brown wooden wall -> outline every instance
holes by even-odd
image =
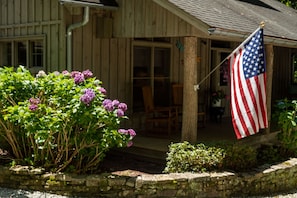
[[[90,20],[84,27],[73,30],[73,70],[81,70],[88,69],[92,70],[97,77],[102,81],[105,88],[107,89],[109,97],[113,98],[117,98],[131,104],[132,102],[132,80],[133,72],[132,74],[133,62],[132,58],[133,46],[133,38],[101,38],[101,34],[100,31],[104,31],[104,27],[101,27],[101,18],[107,15],[110,16],[110,14],[104,13],[104,15],[101,11],[91,10]],[[182,43],[184,39],[180,38],[171,38],[172,51],[171,72],[171,81],[182,83],[183,79],[183,50],[178,49],[175,45],[178,40]],[[82,20],[82,11],[80,15],[72,15],[72,24]]]
[[[37,36],[45,39],[45,66],[44,70],[49,71],[62,70],[66,68],[65,57],[65,27],[63,23],[62,8],[57,0],[0,0],[0,40],[7,40],[27,38],[29,39]]]
[[[109,97],[113,98],[117,98],[131,105],[132,101],[131,97],[132,93],[133,43],[133,38],[141,38],[166,37],[170,38],[170,43],[172,47],[171,72],[171,82],[183,83],[184,54],[182,49],[176,47],[177,43],[183,44],[183,37],[188,35],[197,36],[198,42],[197,68],[198,72],[197,83],[206,76],[210,70],[210,40],[206,39],[199,39],[200,32],[181,19],[149,0],[119,0],[119,9],[114,11],[108,11],[99,9],[91,8],[90,16],[90,20],[84,27],[73,30],[73,70],[80,70],[91,69],[99,79],[103,81],[103,86],[107,89]],[[43,36],[45,40],[45,70],[50,71],[61,71],[66,69],[66,28],[71,24],[82,21],[83,9],[78,7],[74,8],[67,6],[61,6],[57,0],[0,0],[0,40],[6,40],[27,37]],[[273,89],[272,100],[288,96],[288,90],[291,74],[291,57],[292,49],[281,47],[274,47],[274,60]],[[202,91],[208,89],[210,79],[208,79],[202,85]]]
[[[274,47],[274,62],[273,81],[272,94],[272,98],[274,101],[280,99],[289,98],[290,96],[289,90],[291,85],[292,77],[292,55],[293,53],[297,54],[297,49],[293,49],[282,47]]]
[[[184,78],[183,73],[184,66],[183,62],[184,56],[183,49],[176,47],[177,43],[183,44],[183,36],[179,37],[178,35],[194,34],[198,32],[188,24],[174,15],[150,1],[140,0],[131,0],[127,1],[119,1],[119,9],[114,11],[109,11],[91,8],[90,16],[90,20],[84,27],[73,30],[73,69],[78,70],[88,69],[92,70],[97,77],[102,80],[105,87],[108,91],[111,98],[117,98],[126,102],[131,106],[132,102],[133,53],[133,43],[134,37],[143,38],[147,38],[166,37],[170,38],[172,56],[171,63],[171,83],[183,83]],[[199,46],[197,58],[198,80],[200,80],[208,73],[209,59],[208,51],[210,50],[209,42],[207,39],[201,40],[197,38],[199,41]],[[83,9],[69,8],[65,8],[65,17],[67,25],[82,21]],[[208,81],[205,82],[204,87],[208,87]],[[110,34],[110,28],[112,28],[112,32]],[[158,19],[159,16],[162,20]]]
[[[118,1],[120,9],[115,13],[114,28],[114,36],[119,37],[171,37],[197,35],[202,35],[199,31],[189,24],[172,13],[161,7],[155,3],[151,0],[120,0]]]

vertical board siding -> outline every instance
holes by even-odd
[[[98,14],[95,10],[91,10],[89,21],[86,25],[73,31],[73,68],[76,70],[81,70],[90,69],[98,79],[102,81],[104,87],[107,91],[108,97],[121,100],[129,104],[131,103],[130,99],[131,89],[131,39],[123,38],[115,39],[117,38],[98,38],[96,32],[97,31],[104,31],[103,27],[98,27],[99,24],[97,20],[98,18],[102,17],[100,11]],[[76,23],[82,20],[82,12],[81,15],[72,15],[72,23]]]
[[[92,67],[92,56],[88,55],[91,54],[92,54],[92,38],[93,32],[92,27],[93,29],[92,22],[93,21],[89,21],[84,27],[83,29],[82,36],[82,41],[83,39],[82,46],[82,50],[83,48],[82,55],[83,59],[81,64],[82,70],[89,69]],[[91,16],[90,18],[92,18]]]
[[[59,29],[58,25],[54,24],[53,25],[49,25],[50,34],[51,36],[49,40],[50,40],[51,45],[49,57],[51,61],[50,65],[56,70],[59,70],[59,66],[58,68],[59,62],[59,49],[57,45],[59,42]]]
[[[0,0],[0,18],[1,16],[0,23],[1,23],[0,30],[0,39],[18,39],[22,40],[22,38],[30,39],[34,40],[34,36],[39,36],[43,35],[45,39],[44,54],[45,65],[44,70],[49,71],[53,71],[57,70],[60,71],[66,68],[66,59],[64,51],[66,50],[65,41],[65,28],[61,19],[63,9],[58,0]]]
[[[101,76],[100,64],[101,56],[101,40],[95,37],[93,37],[92,44],[92,70],[96,76]],[[98,15],[93,15],[92,19],[92,23],[93,27],[92,26],[93,32],[96,31],[97,25],[97,20],[96,22],[97,16]],[[97,34],[92,34],[95,35]]]
[[[142,12],[134,12],[135,19],[144,19],[145,17],[146,12],[144,11],[146,11],[145,7],[145,3],[135,3],[135,0],[133,0],[134,2],[135,8],[133,9],[138,10],[142,10]],[[135,30],[138,30],[139,34],[144,35],[145,27],[145,23],[143,21],[139,20],[135,20]]]
[[[7,12],[8,7],[7,0],[2,0],[2,3],[0,9],[1,9],[0,16],[0,24],[3,25],[7,24],[8,23]]]
[[[190,35],[199,35],[198,30],[175,15],[160,6],[152,1],[146,0],[119,0],[119,5],[121,9],[115,13],[114,28],[114,36],[119,37],[126,37],[130,38],[137,37],[172,37]]]
[[[110,97],[114,98],[118,98],[119,97],[118,92],[118,84],[123,82],[119,82],[119,75],[123,75],[119,73],[119,69],[118,50],[118,44],[117,39],[111,39],[110,42],[110,47],[109,51],[110,57],[110,65],[109,63],[110,69],[109,75],[110,93]]]
[[[111,89],[109,81],[110,79],[110,59],[111,57],[109,56],[110,48],[110,39],[102,39],[101,46],[102,51],[101,52],[101,58],[100,62],[101,64],[100,66],[101,70],[100,74],[101,73],[100,79],[102,80],[103,84],[103,86],[107,89],[109,97],[110,96],[115,94],[110,93],[112,89]]]
[[[274,59],[273,79],[272,92],[272,102],[277,99],[282,99],[288,96],[288,90],[290,83],[292,67],[292,63],[290,62],[291,58],[291,56],[290,49],[281,47],[274,47],[274,57],[278,57]]]
[[[73,70],[76,70],[81,71],[83,67],[83,30],[85,27],[81,28],[77,28],[72,31],[72,66]],[[81,15],[74,15],[73,18],[72,23],[75,24],[81,22],[83,19]]]

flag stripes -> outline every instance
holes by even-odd
[[[231,76],[231,109],[232,121],[235,133],[238,139],[257,133],[262,128],[266,128],[268,125],[266,103],[266,80],[263,39],[263,30],[259,28],[231,54],[229,59]]]

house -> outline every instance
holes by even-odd
[[[214,0],[210,1],[194,0],[68,0],[0,0],[0,65],[26,65],[34,74],[41,69],[47,71],[80,70],[89,69],[103,82],[103,86],[108,90],[108,96],[126,102],[130,108],[131,125],[137,129],[143,127],[143,102],[140,88],[144,85],[149,85],[153,87],[155,100],[158,105],[171,104],[171,83],[180,83],[184,84],[186,98],[190,98],[186,104],[187,109],[185,114],[186,118],[193,118],[183,120],[187,126],[183,131],[183,139],[196,140],[197,118],[196,114],[197,100],[209,106],[210,91],[223,90],[228,93],[228,85],[220,73],[221,69],[217,70],[201,84],[198,94],[191,87],[205,78],[213,68],[217,65],[250,34],[259,26],[260,22],[265,22],[264,30],[266,51],[268,79],[267,85],[269,116],[271,112],[270,108],[275,100],[290,96],[295,93],[297,80],[294,74],[297,69],[297,11],[287,7],[275,0]],[[231,116],[227,101],[224,116]]]

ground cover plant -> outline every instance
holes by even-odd
[[[0,139],[1,145],[6,145],[9,152],[11,152],[16,164],[24,164],[43,167],[46,169],[57,172],[61,171],[82,172],[86,172],[95,169],[103,159],[105,155],[111,148],[131,146],[133,137],[137,134],[133,129],[125,129],[121,128],[121,122],[128,117],[124,114],[127,110],[127,105],[117,100],[108,99],[106,95],[106,91],[102,86],[102,82],[94,77],[91,71],[87,70],[82,72],[76,71],[68,72],[68,71],[48,73],[41,71],[35,77],[27,70],[21,66],[17,68],[10,67],[0,68]]]

